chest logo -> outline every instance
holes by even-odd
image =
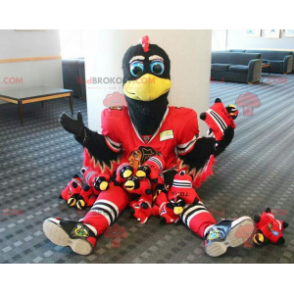
[[[140,165],[141,165],[151,157],[155,155],[160,155],[160,153],[152,148],[151,147],[147,147],[141,146],[139,148],[131,152],[128,157],[128,161],[131,166],[137,169]]]
[[[164,131],[160,133],[160,141],[164,141],[165,140],[174,138],[173,131],[171,130],[167,130],[165,131]]]

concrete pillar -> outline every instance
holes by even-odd
[[[84,33],[84,43],[86,74],[87,86],[87,95],[88,125],[93,130],[101,131],[100,117],[102,110],[106,107],[102,104],[106,96],[115,92],[123,93],[122,84],[108,84],[109,78],[114,78],[118,82],[122,80],[122,59],[124,54],[129,47],[138,43],[142,36],[148,35],[151,43],[157,44],[165,50],[169,56],[171,61],[171,75],[172,87],[168,97],[170,105],[187,107],[192,108],[199,114],[208,109],[209,103],[209,90],[211,55],[211,30],[86,30]],[[206,124],[199,120],[201,134],[205,133],[207,129]],[[93,83],[95,79],[102,78],[103,84]]]

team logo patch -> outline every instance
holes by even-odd
[[[276,236],[279,236],[279,232],[272,230],[272,234]]]
[[[208,236],[207,238],[209,241],[217,239],[219,236],[219,231],[215,230],[217,231],[211,231]]]
[[[89,233],[87,229],[83,227],[78,225],[74,230],[73,233],[74,236],[83,237],[87,238],[89,235]]]
[[[151,157],[155,155],[161,155],[161,154],[153,149],[154,148],[141,146],[139,148],[131,152],[129,156],[128,157],[128,161],[131,166],[137,169],[140,165],[141,165]]]
[[[164,131],[160,133],[160,141],[164,141],[165,140],[174,138],[173,131],[171,130],[167,130],[165,131]]]

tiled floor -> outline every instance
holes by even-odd
[[[279,212],[279,218],[286,221],[291,225],[285,231],[286,244],[282,247],[271,245],[261,248],[256,248],[250,244],[230,250],[222,257],[213,259],[205,255],[203,249],[203,241],[181,225],[161,226],[157,218],[152,218],[143,226],[139,225],[136,220],[129,218],[129,209],[119,218],[117,224],[129,234],[117,244],[104,236],[99,238],[94,254],[87,257],[77,256],[68,249],[56,246],[46,239],[42,231],[43,220],[48,217],[55,216],[72,219],[82,218],[75,209],[71,209],[62,201],[58,199],[59,194],[74,173],[80,169],[82,161],[82,149],[70,134],[66,133],[58,123],[58,117],[64,111],[69,112],[68,100],[60,99],[46,102],[44,109],[38,104],[29,104],[24,107],[24,126],[20,128],[17,108],[10,104],[0,105],[0,263],[241,263],[292,263],[294,259],[294,216],[293,203],[294,179],[293,166],[294,150],[293,146],[294,128],[294,76],[269,75],[278,81],[270,84],[266,73],[263,78],[263,83],[250,86],[246,84],[215,82],[211,82],[211,105],[216,97],[220,97],[225,104],[234,103],[240,94],[248,92],[258,95],[262,105],[255,109],[252,116],[244,116],[241,107],[234,141],[225,153],[220,156],[214,168],[214,174],[198,191],[208,209],[212,211],[217,219],[237,217],[242,214],[254,215],[269,206]],[[81,110],[86,121],[86,102],[75,99],[75,110]],[[2,214],[5,209],[9,210],[9,216]]]

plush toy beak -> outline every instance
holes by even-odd
[[[145,178],[146,176],[146,172],[143,170],[138,170],[136,174],[137,177],[141,179]]]
[[[99,187],[101,191],[104,191],[108,189],[108,182],[106,181],[104,181],[100,183]]]
[[[173,210],[176,215],[180,215],[183,211],[183,207],[174,207],[174,209]]]
[[[124,170],[122,174],[122,178],[126,179],[132,176],[133,172],[133,171],[129,169],[125,169],[127,170]]]
[[[264,244],[265,240],[264,235],[260,233],[256,233],[253,237],[253,240],[256,245],[260,245]]]
[[[171,83],[170,79],[166,79],[158,77],[154,75],[148,73],[133,81],[127,81],[124,85],[124,94],[128,97],[132,99],[144,101],[150,101],[154,100],[158,98],[169,91],[171,87]]]
[[[108,189],[109,185],[109,184],[104,177],[98,177],[95,181],[94,186],[96,190],[100,191],[104,191]]]
[[[135,189],[135,182],[132,180],[128,180],[124,185],[127,190],[131,191]]]

